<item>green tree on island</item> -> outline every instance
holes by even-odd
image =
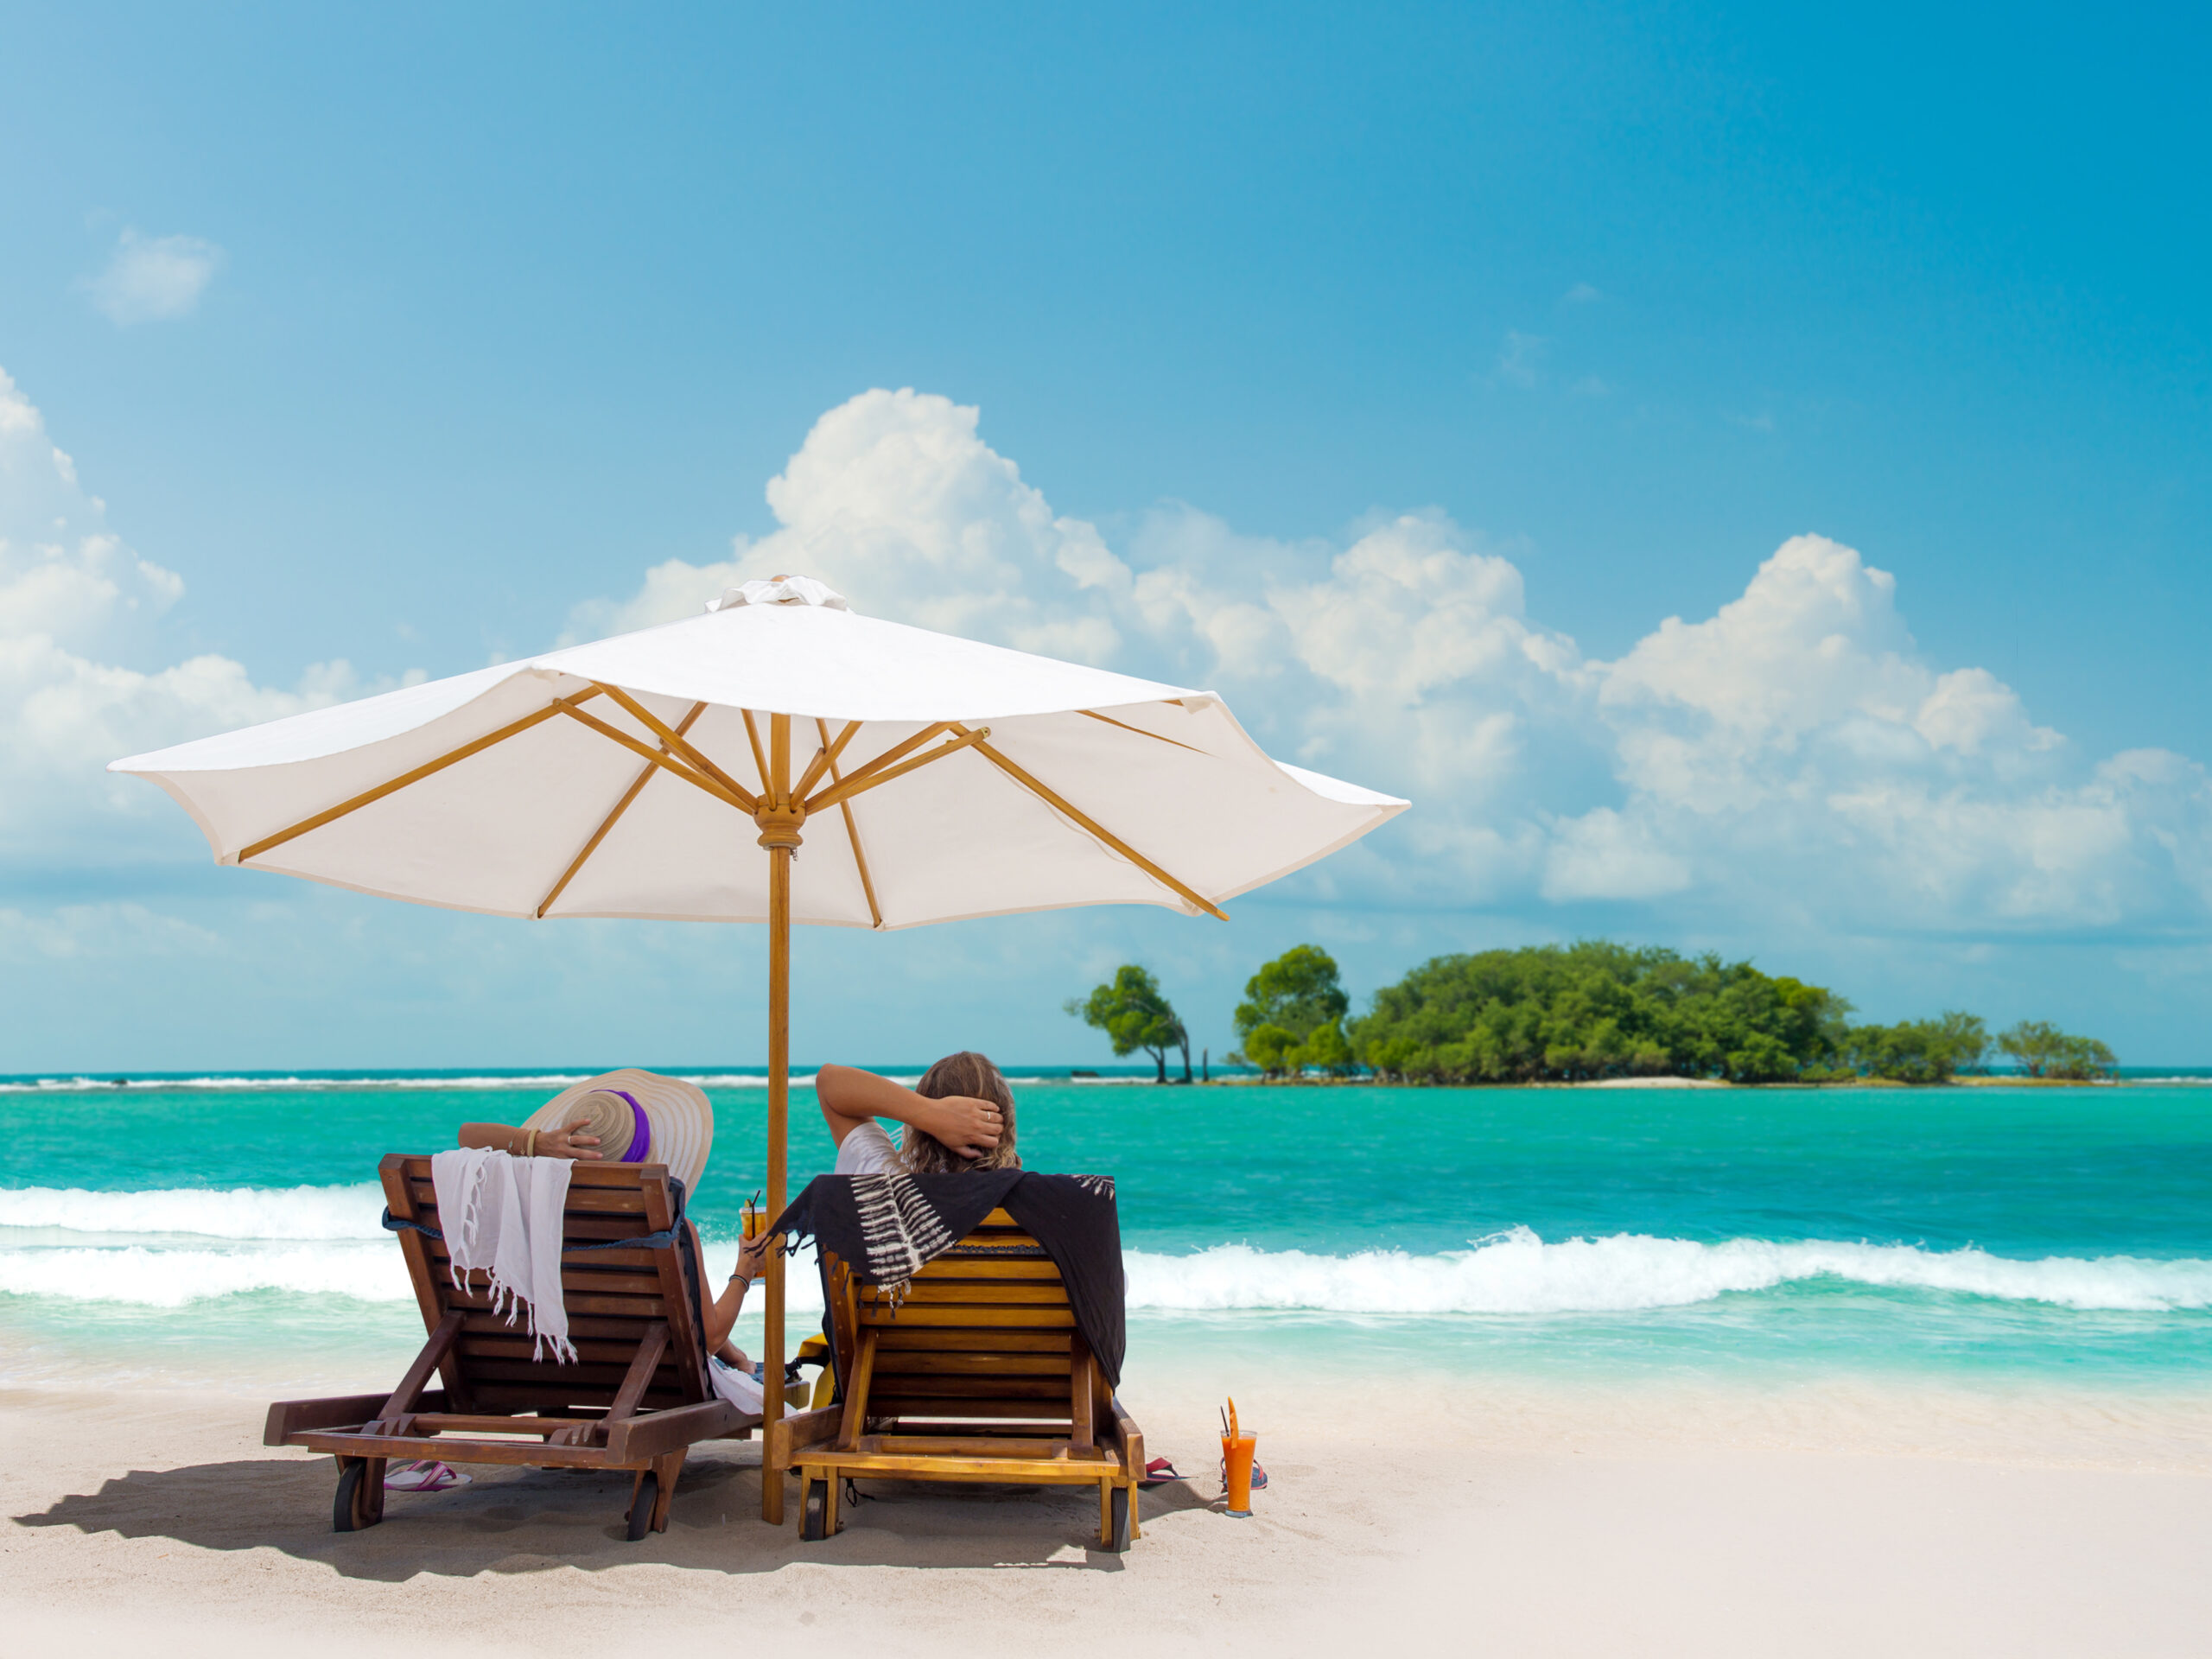
[[[1192,1081],[1189,1038],[1185,1027],[1148,970],[1136,964],[1122,964],[1111,982],[1096,987],[1087,1000],[1070,999],[1063,1005],[1066,1012],[1108,1034],[1116,1057],[1142,1050],[1155,1059],[1158,1083],[1166,1083],[1166,1051],[1172,1047],[1180,1048],[1185,1084]]]
[[[1999,1035],[1996,1045],[2030,1077],[2082,1081],[2116,1076],[2117,1058],[2109,1046],[2096,1039],[2063,1033],[2050,1022],[2022,1020]]]
[[[1789,1080],[1826,1071],[1844,1058],[1850,1004],[1833,992],[1787,976],[1770,977],[1745,963],[1727,963],[1712,952],[1691,960],[1665,948],[1586,942],[1436,957],[1376,995],[1372,1012],[1348,1027],[1354,1057],[1385,1078],[1444,1083],[1567,1081],[1639,1075],[1708,1077],[1745,1082]]]
[[[1976,1015],[1953,1009],[1934,1020],[1902,1022],[1891,1027],[1854,1027],[1848,1031],[1843,1046],[1844,1069],[1859,1075],[1912,1084],[1946,1084],[1959,1072],[1980,1067],[1991,1044],[1984,1022]]]
[[[1268,1076],[1293,1075],[1311,1065],[1343,1076],[1354,1069],[1354,1057],[1342,1025],[1350,1001],[1339,984],[1338,963],[1320,947],[1302,944],[1263,965],[1245,987],[1245,999],[1233,1016],[1243,1051],[1230,1054],[1230,1060],[1255,1065]]]

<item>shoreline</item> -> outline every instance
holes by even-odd
[[[0,1606],[22,1641],[156,1644],[162,1652],[233,1652],[242,1642],[309,1645],[327,1659],[376,1651],[594,1656],[680,1643],[896,1641],[901,1652],[976,1652],[979,1638],[1071,1651],[1222,1652],[1224,1635],[1287,1653],[1330,1653],[1386,1635],[1531,1655],[2161,1655],[2194,1650],[2212,1599],[2196,1564],[2212,1537],[2212,1470],[2069,1465],[1894,1448],[1778,1450],[1719,1421],[1683,1442],[1595,1433],[1575,1444],[1481,1392],[1452,1398],[1415,1383],[1390,1393],[1276,1373],[1243,1399],[1273,1479],[1247,1522],[1221,1515],[1205,1429],[1211,1401],[1162,1379],[1142,1383],[1147,1446],[1195,1478],[1145,1495],[1143,1535],[1123,1557],[1088,1547],[1096,1501],[1002,1489],[882,1488],[836,1539],[811,1547],[758,1522],[757,1446],[715,1442],[686,1467],[670,1530],[632,1546],[620,1535],[622,1477],[477,1468],[473,1485],[435,1497],[392,1497],[386,1522],[362,1535],[328,1531],[329,1460],[258,1445],[262,1399],[238,1392],[0,1391],[0,1428],[16,1453],[0,1471]]]

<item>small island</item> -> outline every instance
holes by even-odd
[[[1853,1004],[1834,990],[1709,953],[1688,957],[1667,947],[1590,940],[1436,957],[1375,994],[1369,1013],[1352,1017],[1336,962],[1321,947],[1302,944],[1259,968],[1234,1016],[1239,1048],[1225,1058],[1272,1082],[1320,1077],[1419,1084],[1548,1084],[1669,1078],[1745,1084],[1944,1084],[1964,1080],[2084,1084],[2116,1079],[2119,1062],[2107,1045],[2040,1020],[2022,1020],[1993,1037],[1981,1017],[1960,1009],[1889,1025],[1852,1023]],[[1166,1084],[1170,1052],[1179,1053],[1183,1082],[1192,1081],[1189,1031],[1146,967],[1127,964],[1066,1010],[1109,1036],[1115,1054],[1149,1053]],[[1989,1076],[1992,1051],[2012,1063],[2011,1072]]]

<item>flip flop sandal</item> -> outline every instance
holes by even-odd
[[[1268,1478],[1263,1466],[1255,1460],[1251,1470],[1250,1490],[1256,1491],[1264,1489],[1268,1484]],[[1219,1465],[1219,1472],[1224,1493],[1227,1490],[1226,1461],[1224,1458]]]
[[[1139,1482],[1141,1487],[1147,1488],[1182,1478],[1169,1459],[1157,1457],[1148,1463]]]
[[[387,1474],[385,1490],[409,1492],[435,1492],[472,1483],[473,1478],[442,1462],[422,1460],[404,1466]]]

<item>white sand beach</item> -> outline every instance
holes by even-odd
[[[832,1541],[810,1546],[757,1520],[757,1448],[733,1442],[703,1449],[687,1469],[668,1532],[626,1543],[617,1477],[478,1468],[476,1483],[452,1494],[391,1497],[385,1523],[365,1534],[331,1534],[328,1460],[259,1446],[264,1400],[247,1395],[18,1389],[0,1396],[0,1605],[9,1653],[73,1652],[603,1655],[788,1644],[913,1652],[1342,1652],[1381,1638],[1511,1655],[2177,1655],[2201,1653],[2212,1618],[2212,1481],[2197,1414],[1942,1400],[1916,1408],[1841,1395],[1731,1402],[1502,1397],[1475,1388],[1301,1386],[1281,1376],[1249,1402],[1273,1480],[1249,1522],[1222,1516],[1204,1429],[1210,1402],[1158,1389],[1142,1408],[1153,1447],[1195,1478],[1147,1495],[1143,1535],[1125,1557],[1096,1551],[1088,1498],[995,1490],[886,1489]]]

